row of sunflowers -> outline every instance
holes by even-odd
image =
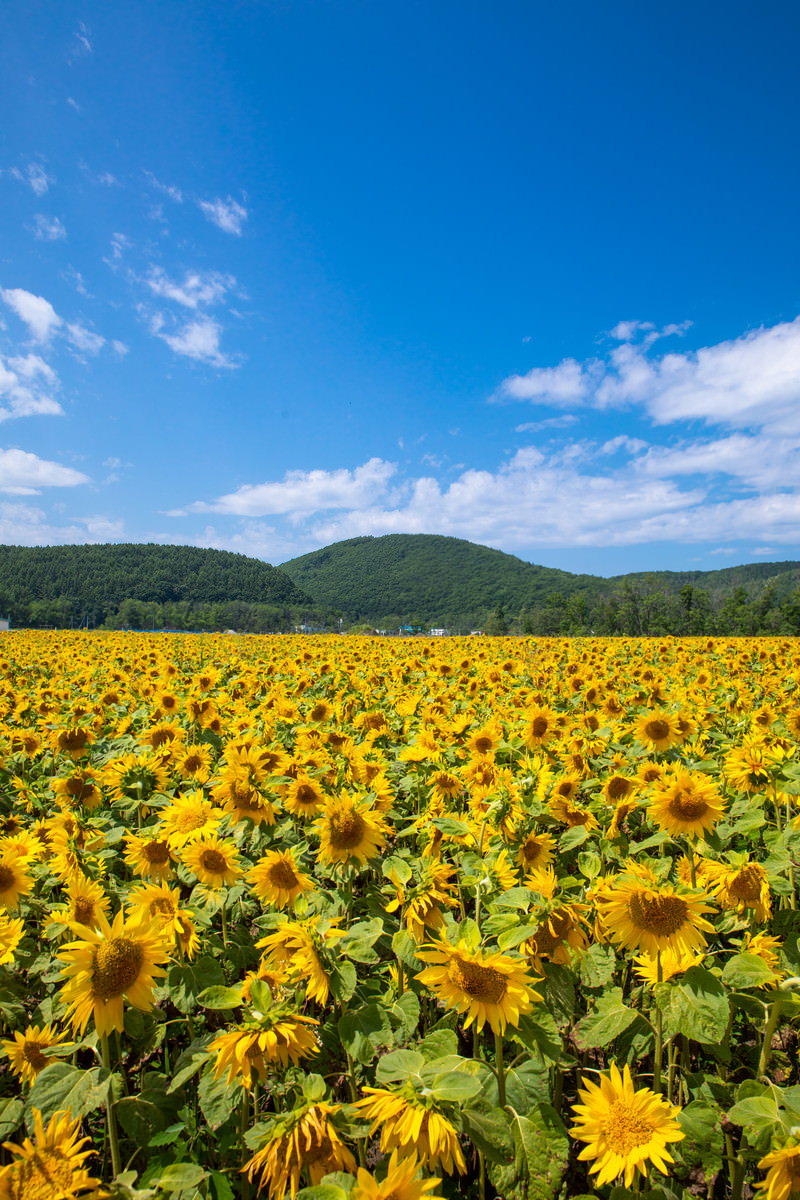
[[[362,639],[16,632],[0,643],[0,1136],[0,1200],[104,1196],[324,1200],[678,1198],[800,1197],[799,975],[800,654],[793,640]]]

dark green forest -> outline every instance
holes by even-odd
[[[800,562],[760,563],[712,571],[636,573],[610,578],[569,573],[528,563],[514,556],[456,538],[433,535],[393,535],[353,538],[286,562],[280,568],[321,604],[343,611],[351,623],[391,630],[403,625],[442,626],[457,634],[480,628],[491,633],[634,635],[657,634],[795,634],[800,632]]]
[[[0,546],[0,615],[11,619],[12,626],[57,627],[156,628],[254,631],[285,630],[302,621],[323,619],[313,602],[287,575],[261,560],[234,553],[186,546],[109,544],[44,547]]]

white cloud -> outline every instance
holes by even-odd
[[[133,246],[133,242],[125,234],[119,233],[114,233],[111,238],[112,256],[115,261],[122,257],[125,250],[129,249]]]
[[[70,524],[64,525],[50,524],[46,511],[30,504],[9,501],[0,503],[0,543],[22,545],[48,545],[93,542],[102,543],[111,540],[121,540],[125,534],[122,524],[99,515],[85,518],[74,518]]]
[[[551,428],[567,427],[574,424],[578,421],[578,417],[573,414],[568,413],[557,417],[547,418],[540,421],[523,423],[514,427],[514,432],[520,433],[535,432],[539,432]]]
[[[116,354],[122,357],[126,356],[129,352],[129,347],[120,340],[114,339],[112,342],[112,348]]]
[[[366,463],[352,471],[345,469],[334,470],[288,471],[282,481],[243,486],[233,493],[220,497],[211,503],[197,502],[173,515],[183,515],[187,512],[215,512],[238,516],[257,517],[272,514],[287,514],[294,519],[317,512],[335,509],[356,508],[372,504],[386,493],[389,481],[397,470],[396,465],[373,457]]]
[[[93,48],[89,39],[87,26],[82,22],[78,22],[78,28],[73,34],[74,41],[72,49],[74,54],[81,55],[87,55],[93,53]]]
[[[48,175],[41,163],[31,162],[25,168],[24,172],[18,168],[11,168],[10,173],[14,178],[29,185],[37,196],[44,195],[48,190],[50,184],[55,182],[54,178]]]
[[[0,421],[20,417],[36,415],[60,415],[64,412],[54,395],[58,388],[58,379],[53,369],[36,354],[0,359]]]
[[[600,410],[640,405],[654,422],[661,424],[682,420],[700,420],[737,427],[768,426],[776,433],[800,435],[800,317],[793,321],[751,331],[737,338],[684,354],[669,353],[659,357],[648,355],[648,346],[625,343],[615,348],[605,359],[590,359],[583,363],[567,358],[554,367],[535,368],[524,376],[512,375],[501,384],[499,396],[562,408],[589,406]],[[683,327],[666,327],[676,333]]]
[[[171,281],[160,267],[151,266],[146,282],[153,293],[163,298],[167,298],[192,309],[217,303],[235,286],[236,281],[232,276],[213,271],[205,272],[187,271],[182,284]]]
[[[105,339],[79,323],[67,323],[66,328],[66,335],[68,340],[77,351],[86,354],[96,355],[105,343]]]
[[[36,238],[40,240],[54,241],[66,238],[66,229],[58,217],[48,217],[42,214],[35,214],[34,219],[33,231]]]
[[[177,187],[160,182],[149,170],[142,171],[150,183],[156,190],[164,194],[177,203],[183,203],[184,197],[182,191]]]
[[[242,205],[228,196],[226,201],[219,198],[212,201],[198,200],[198,204],[208,220],[215,224],[223,231],[237,236],[241,235],[244,222],[248,219],[248,212]]]
[[[238,366],[236,362],[222,353],[219,346],[221,330],[220,325],[212,319],[204,316],[187,323],[176,333],[165,332],[163,315],[157,313],[150,321],[151,332],[167,343],[174,352],[183,356],[218,367],[231,368]]]
[[[636,320],[629,321],[620,321],[610,332],[609,336],[613,339],[626,342],[631,340],[640,332],[646,332],[654,330],[654,325],[650,322],[644,322]]]
[[[17,449],[0,450],[0,492],[18,495],[31,495],[40,493],[43,487],[72,487],[90,482],[89,477],[73,469],[54,462],[42,459],[32,453]]]
[[[36,340],[42,342],[48,341],[53,332],[61,326],[62,320],[47,300],[20,288],[0,290],[0,297],[20,318],[28,327]]]

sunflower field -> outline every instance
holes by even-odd
[[[789,1200],[800,1195],[800,914],[796,905],[800,870],[800,651],[797,641],[776,639],[430,639],[10,632],[0,648],[0,1200],[60,1200],[75,1197],[302,1200],[567,1200],[589,1196]]]

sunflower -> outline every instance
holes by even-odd
[[[723,908],[736,911],[741,915],[751,909],[755,919],[762,923],[768,920],[771,914],[771,902],[768,875],[761,864],[747,860],[745,856],[738,856],[739,860],[736,864],[714,863],[706,863],[706,869],[710,883],[710,889],[715,899]]]
[[[431,1097],[424,1098],[416,1093],[411,1085],[407,1084],[397,1091],[365,1086],[363,1098],[353,1106],[371,1123],[370,1137],[380,1130],[380,1145],[383,1152],[396,1151],[404,1157],[416,1155],[425,1166],[434,1169],[440,1164],[447,1174],[466,1173],[466,1166],[456,1130],[449,1120],[436,1111]]]
[[[786,973],[780,965],[779,952],[782,947],[781,940],[766,933],[754,934],[747,932],[743,952],[757,956],[773,973],[773,979],[761,986],[766,987],[775,987],[785,978]]]
[[[95,739],[92,729],[77,725],[72,727],[54,730],[50,740],[54,753],[63,753],[76,760],[88,752]]]
[[[757,739],[749,738],[744,740],[742,745],[730,751],[725,757],[724,766],[725,774],[732,788],[747,794],[764,790],[770,782],[772,775],[772,768],[776,765],[777,757],[763,742]]]
[[[321,932],[310,922],[303,924],[295,921],[284,923],[256,943],[256,948],[264,950],[268,967],[273,968],[289,967],[293,975],[298,975],[306,981],[306,996],[324,1006],[329,996],[329,976],[320,956],[324,949],[331,949],[339,939],[345,936],[345,931],[331,926]]]
[[[268,1187],[268,1200],[282,1200],[288,1188],[293,1200],[298,1190],[301,1175],[305,1170],[313,1186],[318,1184],[326,1174],[337,1171],[355,1173],[356,1161],[341,1139],[333,1123],[340,1111],[340,1106],[323,1102],[306,1105],[273,1121],[270,1134],[262,1146],[244,1166],[250,1180],[259,1175],[259,1190]]]
[[[178,747],[173,756],[174,769],[182,779],[192,779],[199,784],[206,783],[210,776],[213,762],[212,752],[208,746],[200,744],[196,744],[188,747],[182,745]]]
[[[223,814],[199,791],[188,795],[176,797],[172,804],[161,810],[162,830],[171,847],[179,849],[194,839],[215,834]]]
[[[15,951],[24,934],[24,924],[22,920],[8,918],[4,912],[0,911],[0,965],[9,965],[13,960]]]
[[[191,912],[180,908],[180,892],[163,884],[157,885],[141,885],[130,892],[126,903],[131,910],[131,923],[135,924],[139,922],[150,923],[163,934],[166,939],[174,938],[180,951],[189,958],[193,958],[199,946],[199,941]]]
[[[67,906],[52,909],[48,917],[48,924],[56,922],[73,927],[77,925],[96,929],[99,925],[99,913],[107,919],[109,912],[110,902],[102,886],[98,883],[87,878],[80,873],[74,873],[67,883]],[[73,928],[73,933],[81,932]]]
[[[706,943],[704,934],[714,929],[702,915],[711,909],[703,901],[708,897],[680,886],[659,886],[629,871],[628,875],[595,889],[595,902],[602,927],[610,938],[625,948],[638,950],[655,957],[667,948],[674,953],[683,953],[704,947]]]
[[[320,838],[319,860],[331,866],[356,862],[363,866],[380,852],[386,841],[387,828],[382,818],[369,809],[366,804],[350,796],[344,795],[328,802],[322,815],[314,824],[314,829]]]
[[[517,1028],[521,1016],[531,1011],[532,1003],[543,998],[534,989],[534,979],[529,973],[523,960],[499,953],[484,953],[478,950],[471,950],[464,939],[454,946],[445,938],[417,952],[417,958],[433,964],[417,974],[416,979],[432,990],[446,1006],[466,1015],[465,1029],[475,1022],[479,1032],[487,1021],[495,1033],[502,1035],[509,1024]]]
[[[299,869],[291,850],[283,851],[268,851],[247,873],[247,879],[256,895],[262,900],[279,908],[293,907],[298,897],[312,890],[315,886],[313,880]]]
[[[536,749],[547,744],[557,733],[557,716],[550,708],[539,707],[530,712],[522,738],[529,749]]]
[[[416,944],[421,944],[429,930],[439,930],[444,922],[443,908],[455,908],[458,904],[458,897],[453,895],[453,883],[451,877],[454,873],[454,868],[438,862],[427,863],[423,861],[420,867],[420,884],[407,887],[400,883],[395,873],[389,868],[386,874],[396,888],[395,898],[385,905],[387,912],[393,912],[402,907],[406,929]]]
[[[441,1180],[435,1177],[418,1178],[420,1165],[415,1154],[402,1155],[396,1149],[391,1155],[385,1177],[380,1182],[371,1174],[363,1168],[358,1168],[357,1181],[351,1192],[351,1200],[443,1200],[438,1196],[432,1194]]]
[[[0,1200],[76,1200],[80,1196],[101,1196],[101,1180],[90,1175],[85,1166],[86,1159],[93,1154],[89,1137],[79,1138],[80,1120],[71,1121],[69,1111],[58,1111],[53,1115],[45,1129],[41,1111],[34,1107],[34,1141],[26,1137],[21,1146],[11,1143],[4,1143],[4,1147],[14,1156],[14,1162],[0,1170]]]
[[[20,896],[27,895],[31,889],[31,880],[26,868],[26,860],[21,858],[17,854],[6,850],[0,857],[0,906],[6,909],[13,909],[18,907]]]
[[[653,1164],[657,1170],[665,1174],[666,1164],[674,1161],[667,1149],[668,1144],[682,1140],[685,1136],[676,1119],[680,1110],[669,1104],[649,1088],[634,1089],[629,1067],[625,1065],[623,1075],[614,1063],[607,1072],[601,1073],[599,1085],[583,1078],[584,1089],[579,1089],[580,1104],[572,1106],[577,1121],[570,1131],[571,1136],[587,1144],[578,1156],[580,1160],[591,1161],[590,1174],[597,1174],[596,1186],[602,1186],[624,1176],[624,1187],[631,1188],[637,1171],[646,1176],[648,1162]]]
[[[637,781],[617,772],[611,772],[603,787],[603,796],[609,805],[616,805],[623,801],[632,799],[637,789]]]
[[[114,1029],[123,1032],[123,998],[145,1013],[152,1008],[154,979],[167,973],[160,965],[169,957],[161,934],[151,926],[125,923],[124,913],[120,909],[111,925],[99,914],[99,931],[86,929],[84,939],[69,944],[60,950],[58,956],[65,964],[62,974],[68,977],[61,990],[61,998],[68,1007],[68,1015],[74,1031],[83,1032],[92,1014],[98,1035],[105,1036]]]
[[[284,807],[291,813],[304,819],[310,816],[315,816],[323,810],[327,801],[327,797],[319,784],[308,775],[300,774],[292,782],[289,786],[284,800]]]
[[[800,1193],[800,1144],[790,1144],[772,1151],[760,1160],[758,1164],[759,1169],[767,1171],[766,1178],[755,1186],[760,1189],[764,1189],[765,1200],[794,1200]]]
[[[448,770],[439,770],[434,773],[428,781],[432,791],[432,798],[442,801],[456,798],[464,789],[464,784],[458,776]]]
[[[673,714],[663,710],[657,710],[645,714],[637,721],[634,732],[634,736],[639,743],[652,750],[663,751],[669,749],[682,741],[682,734],[680,724]]]
[[[213,1070],[214,1077],[218,1078],[227,1070],[227,1083],[231,1085],[238,1076],[243,1087],[252,1090],[255,1077],[263,1083],[268,1079],[268,1064],[277,1064],[284,1068],[290,1063],[298,1065],[301,1059],[312,1057],[319,1051],[314,1029],[319,1024],[315,1019],[293,1012],[281,1012],[279,1008],[262,1015],[256,1026],[252,1025],[230,1029],[218,1035],[208,1046],[208,1053],[217,1055]]]
[[[635,972],[642,981],[652,986],[659,982],[663,982],[685,972],[694,966],[702,965],[704,955],[690,951],[680,951],[664,950],[658,955],[642,954],[635,957]]]
[[[12,1072],[22,1081],[32,1082],[43,1068],[58,1059],[48,1056],[46,1051],[69,1044],[48,1024],[42,1028],[28,1025],[24,1033],[15,1032],[13,1041],[4,1039],[0,1042],[4,1056],[9,1059]]]
[[[141,876],[163,881],[171,875],[173,868],[173,855],[166,838],[157,835],[158,830],[153,829],[149,835],[145,833],[140,835],[130,833],[126,834],[126,848],[124,858],[125,863]]]
[[[683,768],[665,775],[654,787],[649,807],[649,814],[658,826],[674,836],[683,835],[690,837],[697,837],[712,830],[717,821],[721,819],[725,811],[725,803],[713,781],[701,773],[693,773]]]
[[[140,755],[129,753],[108,761],[103,774],[103,781],[109,789],[113,799],[118,801],[133,800],[144,803],[153,792],[160,792],[167,786],[168,772],[164,762],[149,751]]]
[[[225,772],[222,781],[212,789],[212,798],[222,804],[222,813],[231,816],[235,822],[250,820],[255,825],[275,825],[275,808],[269,799],[256,786],[251,783],[246,774],[231,770]]]
[[[573,803],[571,799],[566,798],[556,790],[552,794],[548,804],[549,811],[554,818],[566,824],[571,828],[578,826],[585,826],[588,831],[598,828],[598,821],[590,810],[580,805]]]
[[[552,860],[556,845],[551,835],[546,833],[533,832],[528,835],[522,843],[517,853],[516,861],[524,870],[533,871],[538,870],[548,865]]]
[[[214,891],[226,886],[231,887],[243,874],[237,855],[237,848],[234,842],[220,839],[216,836],[202,836],[186,846],[181,855],[181,862],[191,870],[202,884]]]
[[[97,773],[88,768],[76,768],[67,776],[51,779],[51,786],[57,797],[60,804],[69,807],[80,805],[90,812],[96,810],[103,803],[103,794],[99,786]]]

